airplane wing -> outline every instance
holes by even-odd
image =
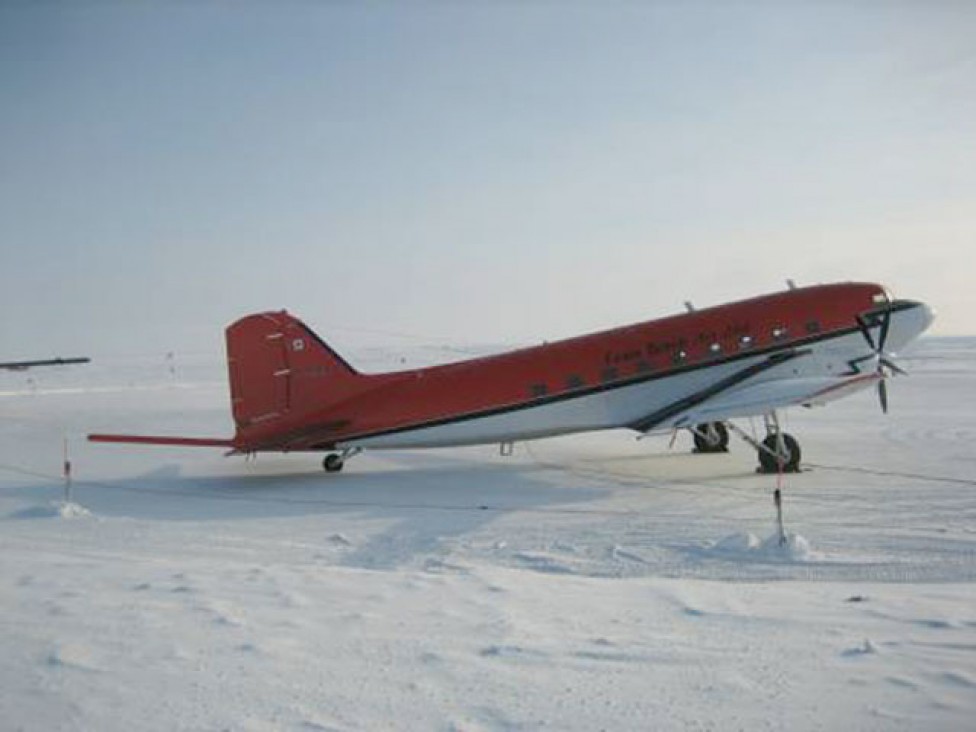
[[[645,433],[657,430],[686,427],[696,424],[767,414],[775,409],[804,405],[811,406],[824,404],[870,386],[882,377],[876,373],[836,376],[784,378],[750,384],[744,383],[754,377],[787,361],[807,355],[808,351],[799,350],[780,354],[748,367],[704,389],[663,408],[630,425],[632,429]]]
[[[67,365],[89,363],[91,358],[85,357],[59,358],[52,359],[9,362],[0,362],[0,369],[13,370],[18,371],[41,366]]]
[[[882,377],[872,373],[843,377],[819,377],[786,379],[744,387],[706,401],[695,407],[683,412],[670,421],[668,427],[683,427],[707,422],[724,421],[729,419],[765,415],[776,409],[798,406],[819,406],[849,394],[869,387]]]

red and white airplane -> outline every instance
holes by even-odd
[[[230,448],[229,455],[272,451],[327,451],[323,468],[331,473],[342,469],[345,460],[363,449],[432,447],[513,442],[593,430],[628,428],[642,434],[691,429],[698,451],[726,450],[729,427],[756,447],[762,470],[798,470],[800,451],[795,439],[779,430],[776,410],[789,407],[819,405],[875,385],[883,408],[887,412],[886,378],[901,371],[891,356],[921,334],[933,321],[932,311],[922,302],[892,299],[880,284],[850,283],[794,288],[785,291],[701,310],[634,325],[466,361],[395,373],[361,374],[300,321],[285,311],[255,314],[240,319],[226,329],[230,392],[236,434],[230,439],[94,434],[90,441]],[[732,419],[765,416],[768,437],[759,443],[733,424]]]

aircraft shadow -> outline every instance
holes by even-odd
[[[349,547],[340,563],[351,566],[375,568],[398,566],[417,556],[435,555],[444,542],[470,533],[508,514],[523,511],[571,510],[573,504],[585,504],[605,497],[610,489],[594,486],[566,485],[553,473],[529,464],[490,464],[443,455],[419,458],[396,456],[394,466],[373,465],[359,473],[354,462],[343,473],[327,476],[321,472],[185,478],[177,465],[168,465],[142,475],[119,480],[76,482],[72,499],[100,519],[120,518],[162,522],[225,522],[320,516],[322,538],[356,527],[369,527],[361,542]],[[7,514],[5,521],[50,519],[51,512],[37,509],[63,497],[63,486],[53,483],[5,487],[4,497],[22,499],[36,506]],[[329,517],[340,519],[330,525]]]

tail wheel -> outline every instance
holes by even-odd
[[[336,473],[341,471],[344,466],[344,461],[341,455],[334,453],[329,453],[323,460],[323,467],[326,472],[331,473]]]
[[[695,450],[696,453],[709,453],[728,452],[729,433],[727,428],[723,422],[714,422],[698,425],[693,433]]]
[[[780,471],[780,461],[782,461],[782,472],[799,472],[801,453],[799,444],[791,435],[784,433],[779,436],[771,434],[764,439],[762,444],[766,449],[758,451],[761,472],[768,473],[775,473]],[[782,439],[784,455],[778,455],[780,439]]]

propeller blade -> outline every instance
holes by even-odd
[[[882,321],[881,329],[879,339],[878,350],[879,352],[884,351],[885,346],[889,331],[891,319],[891,312],[890,309],[885,311],[884,317]]]
[[[872,337],[867,323],[862,316],[859,315],[855,318],[863,336],[873,351],[877,351],[878,350]]]
[[[878,383],[878,393],[881,406],[883,413],[887,414],[888,408],[887,388],[885,379],[883,377]]]
[[[892,372],[899,375],[907,375],[907,372],[892,361],[887,358],[883,357],[879,359],[880,364],[887,368]]]

